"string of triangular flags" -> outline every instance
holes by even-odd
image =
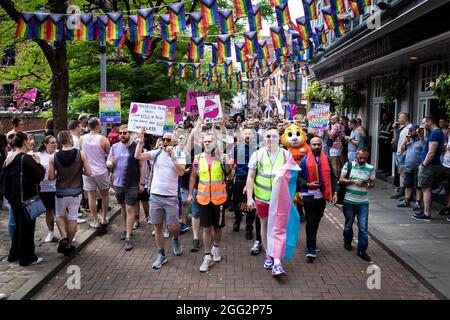
[[[252,5],[251,0],[233,0],[234,9],[219,9],[218,0],[200,0],[200,12],[185,13],[185,1],[167,5],[167,13],[156,15],[156,8],[137,9],[135,15],[126,15],[122,12],[113,12],[102,15],[90,14],[78,14],[72,15],[22,12],[16,28],[16,35],[28,39],[41,39],[49,41],[61,41],[65,39],[72,41],[104,41],[122,49],[127,39],[134,43],[134,52],[147,56],[151,54],[152,41],[154,37],[162,37],[162,57],[172,61],[176,59],[177,45],[180,36],[188,36],[188,63],[198,63],[205,58],[205,39],[209,36],[206,29],[212,25],[218,25],[221,33],[217,38],[217,42],[211,44],[211,57],[212,63],[224,62],[232,56],[232,36],[242,35],[244,41],[234,41],[234,48],[237,62],[241,62],[241,72],[250,72],[249,56],[257,56],[259,69],[268,68],[270,55],[267,39],[260,39],[258,32],[262,29],[260,5]],[[366,7],[371,5],[371,0],[330,0],[330,5],[320,8],[325,25],[313,26],[313,21],[319,19],[317,0],[302,0],[305,15],[292,21],[287,0],[270,0],[270,4],[274,9],[277,25],[270,27],[270,35],[275,53],[276,62],[283,67],[288,61],[308,61],[311,57],[311,50],[327,43],[327,32],[333,32],[337,38],[347,32],[343,21],[338,18],[349,9],[355,17],[363,14]],[[235,18],[248,18],[248,31],[241,33],[235,33]],[[286,25],[292,36],[292,48],[289,48],[285,32]],[[188,24],[192,34],[186,35]],[[159,24],[155,23],[159,16]],[[181,75],[187,74],[184,70]]]

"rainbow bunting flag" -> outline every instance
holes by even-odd
[[[36,20],[34,14],[35,13],[22,12],[19,17],[19,18],[16,29],[16,35],[17,37],[21,37],[27,39],[32,39],[34,38],[33,34],[33,30],[35,29]]]
[[[218,49],[218,44],[216,43],[211,43],[211,50],[212,56],[211,61],[215,63],[217,63],[219,62]]]
[[[119,12],[111,12],[113,13],[108,13],[106,14],[108,18],[107,33],[106,40],[108,41],[120,39],[122,38],[124,28],[123,13]]]
[[[235,48],[236,60],[238,62],[242,62],[247,60],[245,44],[244,42],[235,42],[234,44]]]
[[[126,30],[125,32],[124,30],[120,39],[115,39],[108,41],[107,42],[111,45],[118,48],[122,49],[124,47],[127,36]]]
[[[222,61],[226,58],[232,56],[231,51],[231,39],[230,41],[231,36],[229,35],[220,35],[217,37],[218,41],[218,57],[220,61]]]
[[[346,12],[346,8],[344,0],[330,0],[330,2],[331,8],[335,15]]]
[[[213,25],[215,24],[219,24],[219,22],[218,5],[217,0],[200,0],[201,4],[201,10],[207,26]]]
[[[258,64],[259,68],[263,69],[268,67],[268,61],[269,60],[265,59],[258,58]]]
[[[265,60],[270,58],[270,55],[268,46],[267,39],[265,39],[258,42],[259,46],[259,49],[258,54],[259,58]]]
[[[36,39],[40,39],[44,40],[46,37],[46,23],[49,18],[49,14],[47,13],[36,13],[34,14],[36,19],[35,29],[33,33],[33,38]]]
[[[170,60],[174,60],[176,57],[177,40],[175,39],[173,40],[163,40],[162,49],[162,57]]]
[[[270,77],[270,81],[272,86],[276,86],[276,78],[274,77]]]
[[[275,26],[271,26],[270,28],[270,32],[273,44],[274,50],[280,52],[283,54],[288,54],[289,49],[288,48],[286,37],[284,33],[284,31],[282,27]]]
[[[108,21],[108,17],[106,15],[103,15],[99,16],[94,16],[95,31],[95,35],[94,40],[98,40],[101,42],[106,41],[106,33]]]
[[[251,0],[233,0],[235,9],[236,11],[236,15],[238,18],[247,16],[250,13],[252,13],[252,5]]]
[[[155,9],[151,8],[147,9],[140,9],[137,11],[138,21],[138,36],[141,37],[148,37],[153,35],[154,13]]]
[[[364,14],[364,5],[363,1],[365,0],[348,0],[348,3],[352,11],[354,17],[357,17],[363,14]]]
[[[233,65],[231,60],[225,60],[224,65],[225,76],[227,79],[231,76],[233,75]]]
[[[173,64],[175,63],[171,62],[166,62],[165,70],[165,74],[166,76],[171,77],[173,76]]]
[[[329,30],[333,30],[335,33],[336,37],[341,37],[346,31],[344,24],[341,20],[339,20],[336,14],[334,14],[330,6],[326,6],[328,7],[322,8],[323,17],[325,22]]]
[[[274,70],[274,69],[276,66],[274,65],[274,61],[270,61],[268,64],[268,74],[272,74]]]
[[[237,90],[242,90],[243,88],[242,80],[241,82],[237,82],[236,85]]]
[[[306,78],[310,76],[311,73],[309,67],[307,65],[303,65],[305,66],[301,67],[301,70],[302,76]]]
[[[95,29],[94,16],[91,14],[81,14],[74,20],[80,22],[76,25],[68,25],[66,29],[66,36],[69,41],[75,40],[80,41],[91,41],[95,40]]]
[[[170,28],[170,32],[173,34],[178,33],[186,29],[185,16],[185,10],[184,3],[174,3],[176,4],[172,4],[168,5],[168,9],[170,22],[169,26]]]
[[[243,62],[241,62],[241,71],[244,72],[248,72],[250,69],[250,62],[251,61],[247,60]]]
[[[291,24],[291,21],[288,3],[287,1],[279,6],[275,7],[275,11],[277,20],[278,26],[282,27],[282,26]]]
[[[326,32],[324,26],[325,25],[320,25],[316,27],[315,28],[316,36],[318,40],[319,45],[321,45],[326,44],[328,40],[327,37]]]
[[[138,38],[138,40],[136,41],[134,50],[135,52],[145,56],[150,56],[151,52],[152,38],[150,37],[145,37],[143,38]]]
[[[277,51],[276,52],[276,57],[277,63],[281,66],[282,66],[286,65],[288,61],[286,56],[284,56],[281,52]]]
[[[292,41],[292,50],[294,58],[298,58],[299,60],[301,53],[300,55],[300,51],[299,38],[293,38]]]
[[[363,5],[366,6],[371,6],[372,4],[372,0],[361,0],[363,1]]]
[[[227,88],[231,90],[233,87],[232,77],[230,77],[226,79],[227,84]]]
[[[133,16],[128,16],[128,23],[129,37],[131,42],[137,42],[139,38],[138,33],[138,19],[137,15]]]
[[[248,14],[248,22],[250,31],[257,31],[262,29],[262,25],[261,12],[260,6],[256,5],[252,7],[253,12]]]
[[[317,8],[316,4],[316,0],[302,0],[303,4],[304,11],[305,17],[306,18],[310,21],[318,19]]]
[[[36,22],[35,26],[35,30],[34,39],[40,39],[48,41],[61,41],[62,39],[64,29],[65,25],[64,15],[59,14],[35,13]]]
[[[258,41],[257,32],[255,31],[244,32],[245,45],[247,54],[252,55],[257,54],[259,51],[259,45]]]
[[[261,87],[265,87],[265,80],[266,79],[262,78],[260,80]]]
[[[222,34],[230,34],[235,33],[235,29],[233,17],[231,9],[226,9],[224,10],[219,10],[220,30]]]
[[[194,63],[193,66],[193,77],[196,79],[201,78],[201,64],[199,63]]]
[[[273,7],[279,6],[284,3],[288,1],[286,0],[270,0],[270,5]]]
[[[196,62],[204,58],[204,39],[202,38],[191,38],[191,39],[188,45],[188,58],[189,62]]]
[[[256,71],[256,75],[259,77],[262,77],[263,73],[262,67],[261,69],[258,65],[256,66],[255,67]]]
[[[186,76],[186,63],[180,63],[179,66],[179,70],[178,74],[180,78],[185,78]]]
[[[211,62],[209,64],[209,72],[211,76],[217,76],[218,68],[217,63]]]
[[[202,12],[194,12],[189,14],[192,34],[192,37],[197,38],[203,38],[207,36],[207,26],[205,22],[205,18],[204,20]]]
[[[236,78],[236,82],[242,82],[242,74],[239,70],[238,72],[236,72],[235,76]]]
[[[161,36],[163,40],[173,40],[177,38],[177,34],[170,31],[170,18],[169,14],[162,14],[161,13],[160,18]]]
[[[313,36],[313,33],[312,33],[310,21],[306,20],[305,17],[301,17],[296,19],[297,26],[299,31],[299,36],[302,43],[302,50],[307,48],[309,47],[309,43],[308,42],[309,38]]]

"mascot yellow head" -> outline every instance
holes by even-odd
[[[288,148],[297,148],[306,144],[307,139],[306,134],[302,131],[301,127],[295,124],[291,124],[285,131],[282,137],[282,144]]]

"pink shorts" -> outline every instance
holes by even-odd
[[[260,218],[267,218],[269,213],[269,204],[255,199],[256,211]]]

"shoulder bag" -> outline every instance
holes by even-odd
[[[24,155],[22,155],[21,162],[20,183],[21,203],[22,201],[23,212],[26,220],[30,221],[34,220],[41,215],[46,212],[46,208],[43,203],[38,193],[29,199],[25,200],[23,198],[23,159]]]
[[[338,197],[337,204],[341,204],[342,206],[345,197],[346,191],[346,186],[340,183],[340,187],[338,193]],[[348,161],[347,164],[347,173],[345,178],[348,180],[350,177],[351,172],[352,168],[352,162]]]

